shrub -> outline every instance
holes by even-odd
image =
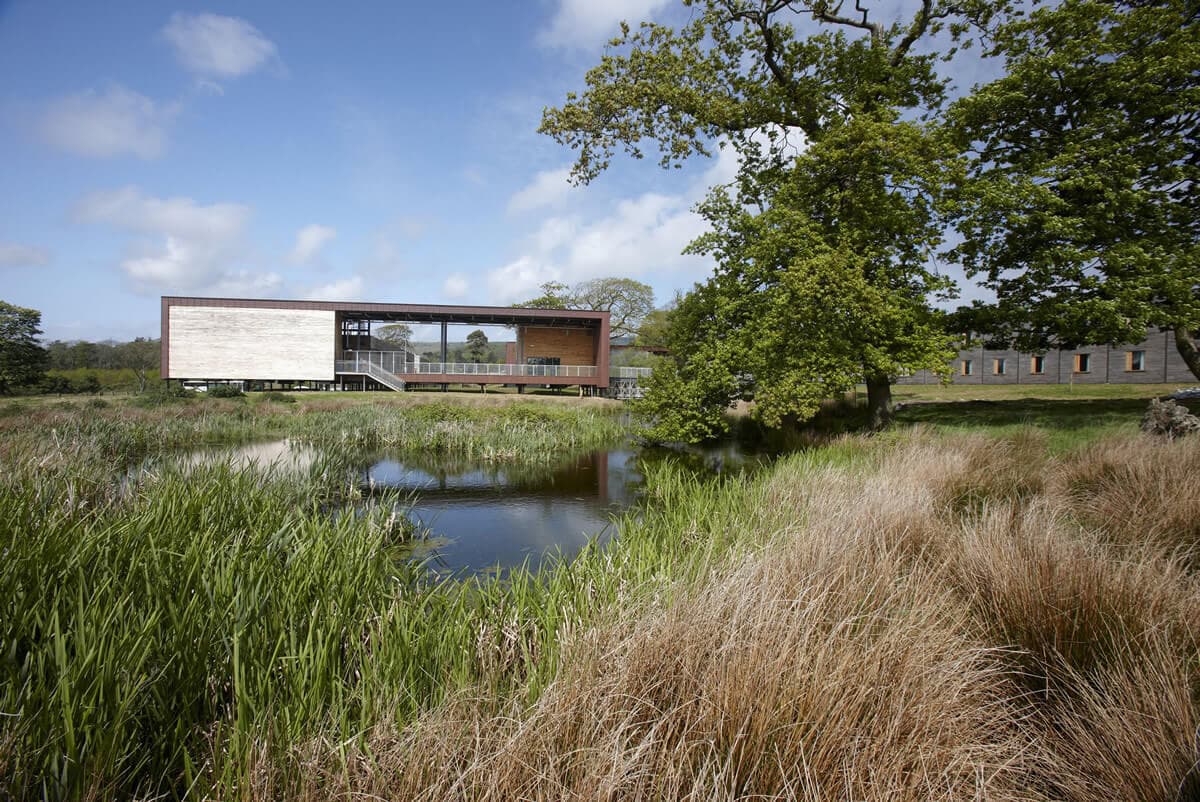
[[[1200,417],[1191,414],[1187,408],[1170,399],[1152,399],[1141,425],[1142,430],[1148,433],[1166,437],[1171,439],[1200,431]]]
[[[133,405],[141,408],[152,409],[166,404],[192,401],[195,395],[178,384],[163,383],[150,386],[145,393],[136,396],[129,402]]]
[[[231,398],[242,397],[245,395],[238,386],[230,384],[218,384],[211,387],[208,391],[209,397],[216,398]]]
[[[88,394],[95,395],[101,391],[101,385],[98,377],[94,374],[87,374],[78,380],[70,382],[72,388],[71,392],[82,394]]]
[[[75,391],[71,381],[64,376],[50,374],[44,377],[41,387],[43,393],[60,395],[65,394],[71,394]]]
[[[268,391],[263,393],[258,397],[261,402],[281,403],[290,404],[296,403],[297,399],[294,396],[277,391]]]

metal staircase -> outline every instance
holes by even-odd
[[[405,381],[399,377],[375,363],[370,361],[353,361],[347,360],[336,362],[336,369],[338,373],[347,374],[364,375],[371,378],[380,384],[398,392],[404,392],[406,388]]]

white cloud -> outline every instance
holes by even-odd
[[[690,210],[693,200],[684,194],[668,196],[654,193],[647,193],[635,198],[618,202],[609,215],[596,219],[577,216],[548,218],[527,241],[525,252],[509,264],[490,273],[488,279],[490,291],[502,302],[520,301],[535,293],[542,283],[553,280],[571,283],[603,276],[642,276],[652,271],[683,270],[698,272],[706,268],[707,262],[699,257],[682,255],[683,248],[705,230],[704,220]]]
[[[308,300],[343,301],[360,300],[363,294],[364,280],[359,276],[355,275],[348,278],[313,287],[304,294],[304,298]]]
[[[564,167],[558,169],[539,172],[529,184],[511,197],[508,204],[508,212],[519,213],[558,204],[566,198],[573,188],[569,182],[570,168]]]
[[[677,194],[648,193],[615,202],[604,215],[550,214],[526,240],[516,259],[488,273],[488,290],[502,303],[524,300],[537,295],[540,285],[551,280],[569,284],[604,276],[643,277],[652,272],[683,271],[698,279],[712,267],[709,258],[682,255],[683,248],[707,230],[707,223],[692,209],[712,185],[730,183],[736,176],[742,158],[734,147],[727,146],[718,150],[713,161],[691,186]],[[754,134],[751,141],[763,150],[771,146],[785,155],[797,155],[805,145],[796,131],[777,131],[773,140],[765,130]]]
[[[559,47],[598,48],[616,33],[620,22],[627,21],[632,27],[649,18],[669,4],[668,0],[570,0],[559,0],[559,5],[548,26],[537,34],[540,44]]]
[[[283,278],[278,273],[272,272],[260,274],[244,270],[240,270],[225,273],[213,284],[208,287],[205,291],[217,296],[236,297],[266,297],[278,294],[283,284]]]
[[[168,128],[181,107],[176,103],[163,105],[120,85],[111,85],[102,92],[89,90],[57,99],[48,105],[41,119],[39,129],[44,140],[53,146],[77,155],[103,158],[124,155],[133,155],[143,159],[153,159],[162,155],[166,148]]]
[[[488,283],[491,296],[499,303],[512,303],[526,300],[537,295],[537,290],[544,283],[563,279],[562,271],[548,262],[542,260],[543,254],[524,255],[498,269],[490,271],[488,275]]]
[[[252,72],[278,56],[276,45],[265,37],[255,26],[243,19],[206,13],[194,15],[176,12],[162,31],[162,35],[173,48],[177,59],[185,68],[202,79],[238,77]],[[211,82],[201,80],[204,85],[211,86]]]
[[[43,248],[15,243],[0,242],[0,268],[11,267],[36,267],[48,265],[51,259],[50,252]]]
[[[187,238],[227,239],[241,232],[250,215],[250,208],[240,204],[222,203],[203,206],[187,196],[163,199],[146,196],[137,187],[126,187],[117,190],[97,192],[85,197],[76,207],[76,215],[85,222],[101,222],[140,232],[172,234]]]
[[[250,208],[241,204],[223,203],[201,205],[191,198],[179,197],[162,199],[147,196],[133,186],[116,190],[100,192],[85,197],[75,208],[75,217],[80,222],[105,224],[145,236],[132,242],[120,266],[140,291],[151,292],[166,290],[250,293],[273,290],[281,283],[275,274],[257,274],[232,270],[230,265],[242,255],[244,229],[251,215]]]
[[[461,273],[452,273],[445,281],[443,285],[443,292],[444,296],[450,299],[458,299],[466,296],[470,288],[470,283],[466,276]]]
[[[310,262],[317,256],[324,245],[336,237],[336,229],[331,227],[317,224],[312,224],[302,228],[298,231],[295,244],[289,256],[289,260],[295,264],[306,264]]]

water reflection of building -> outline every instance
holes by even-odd
[[[416,492],[422,504],[449,501],[458,502],[535,499],[586,499],[606,506],[610,501],[610,476],[613,455],[621,454],[619,464],[623,467],[629,456],[624,452],[597,451],[582,455],[565,463],[552,466],[517,465],[488,468],[455,466],[418,465],[411,461],[381,460],[364,471],[364,483],[370,486]],[[626,496],[623,486],[617,493],[620,500]]]

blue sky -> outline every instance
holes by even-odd
[[[0,2],[0,300],[42,310],[46,339],[157,337],[160,294],[178,294],[504,305],[536,295],[538,284],[614,275],[633,277],[653,285],[660,303],[709,274],[711,264],[679,252],[703,227],[690,209],[709,184],[730,178],[736,166],[730,153],[669,173],[646,161],[621,160],[588,187],[570,188],[565,178],[573,153],[536,132],[542,109],[578,89],[621,19],[670,19],[685,11],[667,0],[539,0],[532,2],[388,3],[216,2],[182,8],[159,2]]]

